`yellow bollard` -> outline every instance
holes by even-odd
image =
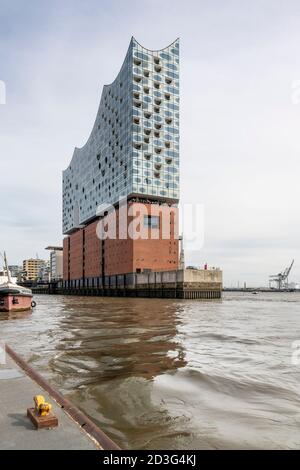
[[[27,415],[37,429],[44,428],[49,428],[47,429],[53,428],[58,426],[58,420],[56,416],[51,412],[52,405],[46,402],[44,396],[40,395],[36,395],[33,399],[34,400],[35,408],[27,408]]]
[[[34,397],[35,409],[36,413],[40,416],[47,416],[50,412],[52,408],[52,405],[48,403],[45,402],[45,398],[41,395],[37,395]]]

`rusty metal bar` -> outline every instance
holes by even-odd
[[[120,450],[117,444],[112,441],[106,434],[81,411],[59,392],[56,390],[20,356],[6,343],[5,348],[7,353],[22,369],[27,375],[46,391],[47,391],[52,398],[58,403],[60,407],[64,409],[71,418],[88,434],[105,450]]]

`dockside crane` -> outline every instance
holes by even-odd
[[[288,289],[289,285],[288,281],[288,277],[290,273],[294,263],[294,259],[289,267],[288,267],[283,271],[276,275],[273,275],[269,276],[269,285],[271,289],[274,282],[276,286],[276,289],[280,290],[283,289]]]

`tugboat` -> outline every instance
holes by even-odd
[[[7,275],[5,282],[0,284],[0,312],[17,312],[29,310],[36,304],[32,299],[33,295],[31,290],[18,285],[12,282],[11,276],[8,268],[7,259],[4,251],[4,269]]]

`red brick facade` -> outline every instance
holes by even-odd
[[[84,253],[85,257],[84,261],[85,273],[85,278],[95,277],[99,276],[102,269],[101,243],[101,242],[96,235],[96,230],[98,221],[97,221],[90,224],[85,228],[83,230],[85,234],[85,251]]]
[[[178,209],[167,205],[149,204],[129,203],[128,213],[124,214],[118,210],[113,214],[108,215],[100,224],[98,219],[64,239],[64,281],[72,280],[87,279],[118,274],[125,274],[147,270],[154,271],[163,271],[174,270],[178,268],[179,251],[178,232]],[[120,219],[123,215],[127,221],[128,233],[134,228],[135,238],[129,236],[125,240],[120,233]],[[152,228],[145,227],[144,217],[150,216],[160,217],[158,227]],[[101,223],[106,231],[112,227],[116,227],[115,231],[107,232],[107,239],[100,240],[97,234],[101,229]]]
[[[80,279],[84,277],[83,254],[83,230],[78,230],[80,231],[75,232],[70,239],[70,247],[69,256],[70,260],[69,264],[70,268],[70,279]]]

